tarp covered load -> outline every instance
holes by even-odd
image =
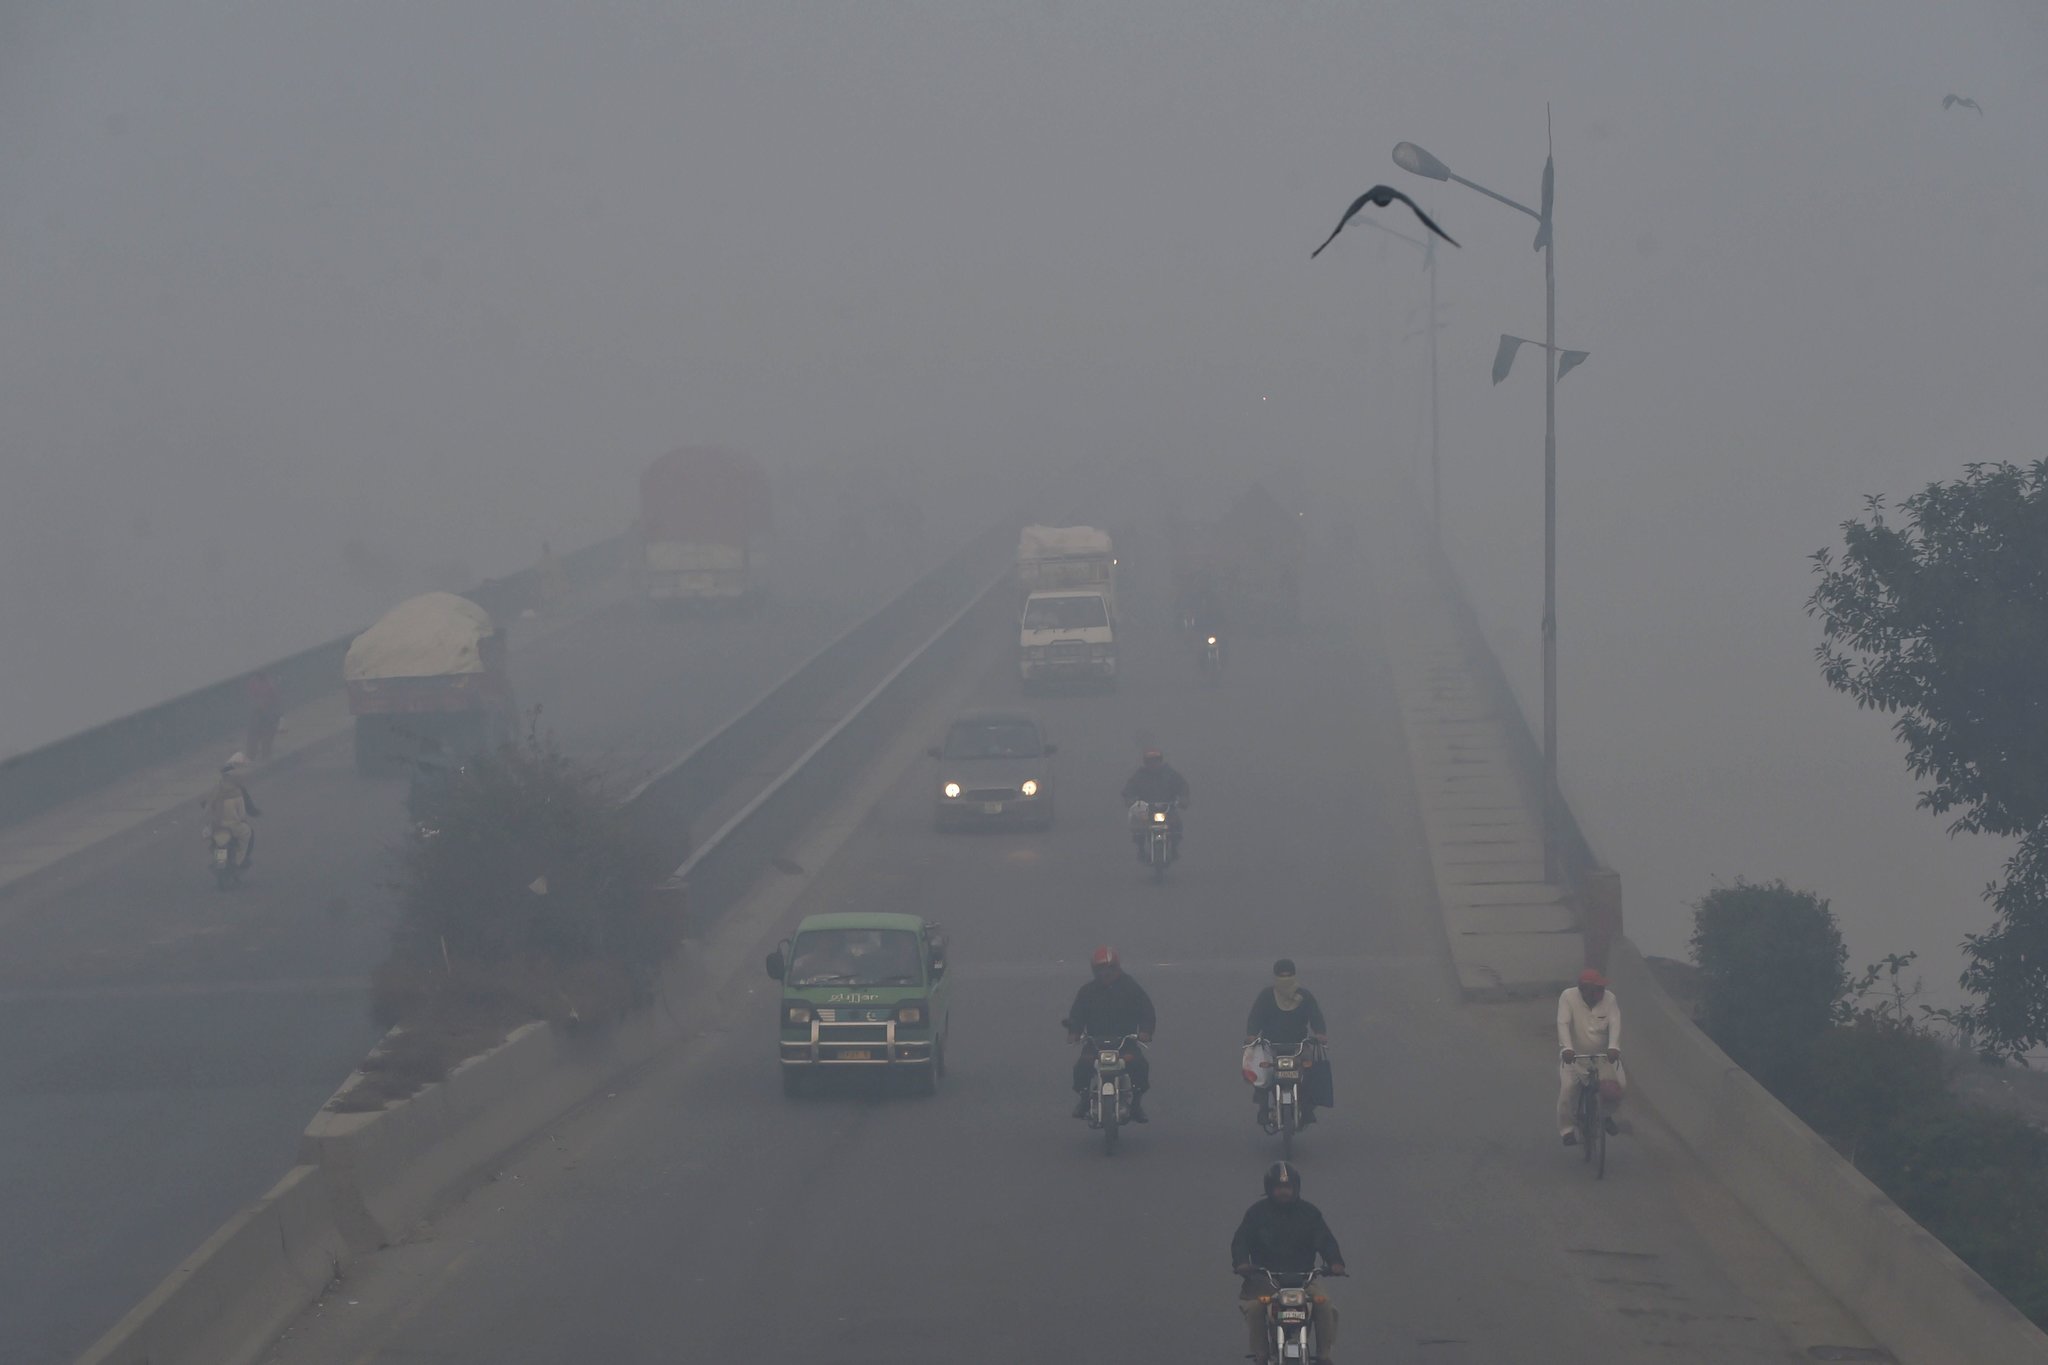
[[[1018,558],[1020,562],[1057,558],[1099,556],[1109,556],[1112,552],[1111,540],[1107,532],[1088,526],[1060,527],[1033,525],[1024,528],[1019,543]]]
[[[484,643],[497,630],[489,614],[473,601],[451,593],[436,590],[399,603],[351,643],[344,660],[343,673],[345,682],[392,678],[431,677],[485,672]]]

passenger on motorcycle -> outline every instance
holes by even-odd
[[[1264,1178],[1265,1197],[1249,1207],[1231,1241],[1231,1265],[1242,1280],[1239,1306],[1247,1324],[1253,1360],[1269,1365],[1266,1308],[1259,1295],[1269,1289],[1262,1271],[1299,1276],[1317,1270],[1319,1260],[1334,1277],[1346,1273],[1341,1251],[1320,1210],[1300,1198],[1301,1178],[1298,1169],[1284,1160],[1269,1167]],[[1331,1365],[1330,1352],[1336,1337],[1339,1316],[1324,1296],[1312,1307],[1321,1365]]]
[[[1133,1033],[1143,1042],[1150,1043],[1157,1020],[1151,999],[1135,980],[1122,972],[1116,949],[1107,946],[1096,949],[1091,958],[1092,979],[1079,988],[1065,1022],[1069,1044],[1079,1044],[1086,1037],[1112,1046]],[[1149,1062],[1140,1048],[1126,1062],[1133,1089],[1131,1120],[1140,1123],[1149,1122],[1141,1101],[1149,1086]],[[1094,1051],[1083,1047],[1072,1069],[1072,1087],[1079,1097],[1073,1117],[1087,1118],[1094,1059]]]
[[[1273,964],[1274,984],[1261,990],[1255,998],[1246,1025],[1247,1044],[1263,1036],[1277,1054],[1292,1054],[1309,1038],[1320,1044],[1327,1042],[1327,1028],[1318,1002],[1311,992],[1297,983],[1295,963],[1284,957]],[[1302,1124],[1312,1122],[1314,1109],[1333,1106],[1334,1100],[1328,1057],[1317,1047],[1314,1057],[1315,1063],[1304,1075]],[[1271,1123],[1271,1086],[1253,1088],[1258,1120],[1263,1126]]]
[[[1157,747],[1145,750],[1141,766],[1125,783],[1121,796],[1130,810],[1131,836],[1141,862],[1148,861],[1139,803],[1162,804],[1173,802],[1182,807],[1189,804],[1191,789],[1186,779],[1164,761],[1162,752]],[[1177,810],[1170,817],[1170,829],[1176,852],[1181,835],[1181,820]]]
[[[219,771],[219,782],[206,801],[206,818],[208,833],[225,827],[233,837],[232,856],[236,867],[246,867],[253,849],[253,829],[248,820],[261,814],[241,777],[248,760],[238,751]]]

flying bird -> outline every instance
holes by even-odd
[[[1376,185],[1364,193],[1350,206],[1326,241],[1312,252],[1312,259],[1330,244],[1350,220],[1369,205],[1386,207],[1396,200],[1408,207],[1426,228],[1456,248],[1459,244],[1446,233],[1407,195],[1387,185]]]
[[[1945,110],[1958,105],[1975,110],[1982,117],[1984,112],[1980,104],[1973,98],[1960,96],[1952,93],[1945,96],[1942,102],[1942,106]]]

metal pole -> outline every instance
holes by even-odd
[[[1438,362],[1438,332],[1436,251],[1433,241],[1426,247],[1429,297],[1428,320],[1430,335],[1430,389],[1431,413],[1430,432],[1431,438],[1430,454],[1432,533],[1441,543],[1441,483],[1439,435]]]
[[[1544,832],[1546,880],[1554,885],[1562,883],[1559,852],[1560,797],[1558,777],[1556,677],[1557,653],[1556,588],[1556,455],[1555,396],[1557,380],[1557,350],[1555,336],[1554,223],[1545,238],[1546,318],[1546,382],[1544,604],[1542,622],[1544,734]]]

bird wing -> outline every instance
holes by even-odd
[[[1403,193],[1390,187],[1378,186],[1373,193],[1384,192],[1408,206],[1422,224],[1435,234],[1455,247],[1460,245],[1434,222],[1413,200]],[[1384,205],[1387,201],[1383,199],[1378,201]]]
[[[1320,255],[1321,251],[1327,247],[1343,229],[1345,225],[1373,200],[1374,191],[1369,191],[1355,200],[1342,216],[1339,222],[1323,243],[1310,254],[1312,259]]]
[[[1953,94],[1947,94],[1942,101],[1942,107],[1946,109],[1950,108],[1958,102],[1959,97]]]

